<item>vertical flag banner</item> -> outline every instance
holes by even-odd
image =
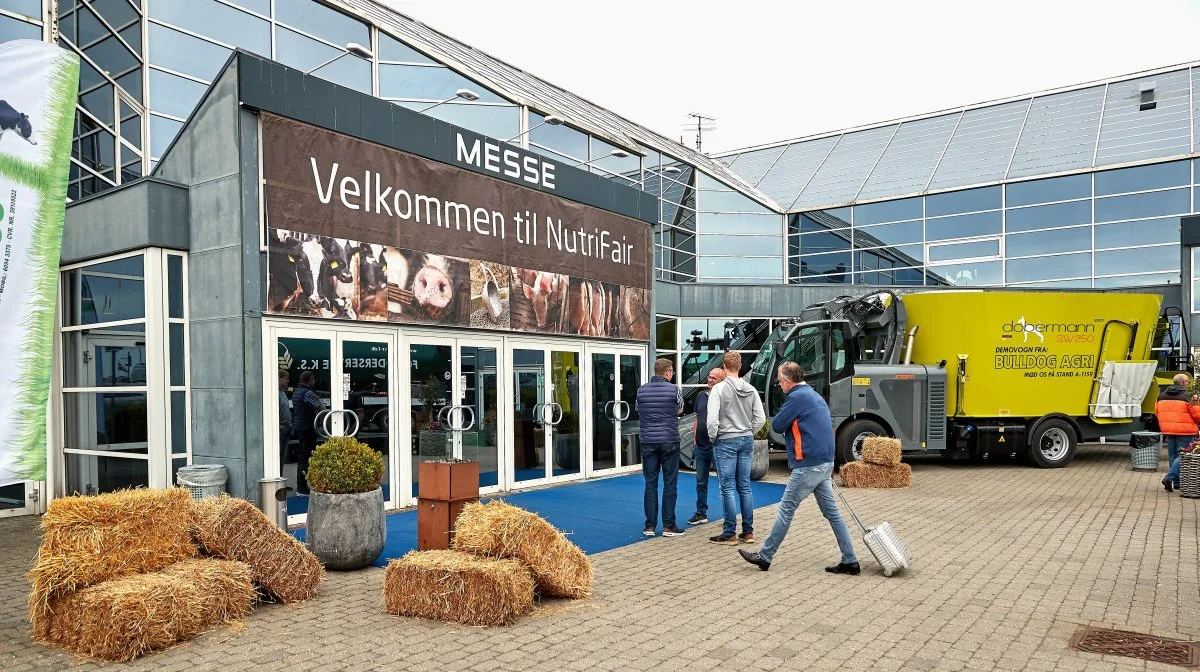
[[[17,40],[0,44],[0,289],[0,351],[5,361],[0,367],[0,486],[26,481],[46,480],[47,410],[53,365],[54,314],[57,301],[59,265],[79,71],[78,56],[57,46],[39,41]]]

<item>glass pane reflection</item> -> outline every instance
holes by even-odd
[[[66,454],[65,460],[67,487],[67,494],[92,495],[130,488],[145,487],[149,486],[148,471],[148,461],[143,459],[131,459],[81,454]]]

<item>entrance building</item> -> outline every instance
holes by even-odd
[[[300,446],[295,433],[280,431],[280,391],[290,399],[304,374],[313,373],[313,390],[324,405],[312,428],[320,437],[352,435],[385,455],[384,497],[391,510],[416,503],[420,462],[459,458],[479,461],[481,492],[494,493],[638,470],[641,463],[635,395],[651,368],[652,222],[658,215],[658,199],[641,191],[249,54],[236,51],[160,161],[154,175],[70,204],[64,234],[55,382],[49,431],[49,483],[13,486],[0,493],[10,510],[36,512],[44,503],[28,489],[58,495],[173,485],[179,468],[188,464],[225,464],[230,494],[255,499],[258,479],[282,474],[296,488]],[[291,522],[302,522],[307,500],[293,493],[288,503]]]
[[[415,328],[325,324],[318,328],[297,319],[265,319],[263,340],[277,356],[264,358],[264,390],[276,383],[278,371],[288,371],[293,382],[306,370],[315,373],[317,394],[331,412],[322,419],[326,433],[353,435],[385,455],[384,492],[388,508],[402,508],[417,502],[419,462],[458,458],[480,462],[480,492],[492,493],[618,473],[641,468],[635,392],[647,375],[646,347],[642,346],[551,337],[505,336]],[[292,437],[286,450],[279,450],[280,433],[268,442],[266,474],[281,473],[295,484],[298,442]],[[304,509],[302,501],[292,494],[288,506],[295,523]],[[268,424],[276,412],[275,398],[265,398],[264,419]]]

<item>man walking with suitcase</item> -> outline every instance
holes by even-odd
[[[680,439],[678,416],[683,413],[682,390],[670,382],[674,372],[670,359],[658,358],[654,365],[654,375],[649,382],[638,389],[635,402],[640,419],[639,440],[643,458],[645,526],[643,532],[645,536],[655,536],[659,514],[658,479],[661,470],[663,483],[662,508],[663,536],[681,536],[685,532],[675,524]]]
[[[778,508],[777,516],[770,534],[757,553],[738,550],[744,559],[764,571],[768,570],[779,547],[788,531],[796,508],[809,493],[813,493],[821,512],[829,522],[837,540],[841,555],[839,564],[825,568],[827,572],[857,575],[860,571],[850,534],[835,501],[831,477],[833,466],[835,445],[830,412],[825,400],[804,382],[800,366],[792,361],[778,367],[777,380],[787,397],[771,425],[774,431],[785,435],[791,474]]]

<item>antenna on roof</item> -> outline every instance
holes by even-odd
[[[712,131],[716,129],[716,126],[707,122],[715,122],[716,118],[712,117],[696,112],[691,112],[687,116],[695,119],[694,127],[696,132],[695,141],[697,153],[701,153],[702,143],[702,135],[703,131]],[[693,127],[693,123],[689,121],[684,126],[689,129]]]

